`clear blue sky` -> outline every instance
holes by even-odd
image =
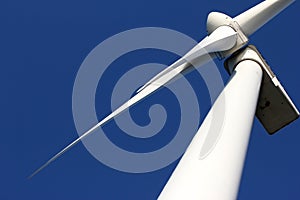
[[[1,79],[1,123],[0,158],[0,199],[6,200],[15,199],[129,199],[139,199],[150,200],[156,198],[176,165],[176,162],[158,171],[144,174],[132,174],[116,171],[100,163],[90,155],[81,143],[75,147],[31,180],[25,178],[65,145],[77,137],[72,115],[72,90],[77,71],[87,54],[100,42],[113,35],[125,30],[139,27],[152,26],[170,28],[184,33],[198,41],[206,35],[206,15],[213,10],[223,11],[229,15],[234,16],[259,2],[258,0],[229,1],[202,1],[198,0],[176,1],[95,1],[71,1],[5,0],[0,3],[1,29],[0,33]],[[300,119],[272,136],[269,136],[259,122],[255,120],[239,194],[239,199],[300,199],[300,133]],[[263,54],[296,104],[300,108],[299,77],[299,61],[300,31],[298,26],[300,2],[296,2],[251,37],[251,44],[255,44]],[[228,77],[220,61],[216,61],[226,83]],[[171,62],[170,57],[159,56],[160,62],[166,64]],[[138,56],[141,63],[152,61],[148,57]],[[200,106],[207,111],[209,103]],[[123,137],[114,136],[115,141]],[[134,113],[138,116],[144,113]],[[107,76],[114,76],[113,72]]]

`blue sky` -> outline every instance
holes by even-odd
[[[155,199],[159,194],[175,166],[176,162],[160,170],[143,174],[133,174],[117,171],[102,164],[90,155],[84,146],[80,143],[32,179],[27,180],[27,176],[63,147],[77,137],[72,114],[72,90],[77,71],[84,59],[93,48],[107,38],[122,31],[134,28],[151,26],[169,28],[183,33],[199,41],[206,35],[206,16],[211,11],[223,11],[229,15],[234,16],[259,2],[255,0],[233,1],[150,1],[61,1],[55,0],[46,2],[34,0],[23,1],[19,0],[10,1],[5,0],[0,3],[1,31],[1,85],[2,96],[1,105],[2,137],[0,141],[0,156],[1,160],[0,181],[1,186],[0,199],[134,199]],[[300,161],[299,157],[300,149],[300,119],[272,136],[268,135],[259,122],[255,119],[238,199],[300,199]],[[262,53],[295,103],[300,107],[298,52],[300,30],[296,27],[299,16],[300,2],[296,2],[251,37],[251,41]],[[168,64],[175,58],[167,54],[158,54],[155,61]],[[139,63],[154,61],[141,52],[136,57]],[[201,107],[202,115],[209,110],[209,102],[204,98]],[[114,135],[110,138],[117,144],[126,145],[121,136]],[[216,61],[226,83],[228,76],[223,68],[222,62]],[[132,110],[136,119],[147,122],[143,117],[144,113]],[[127,64],[133,65],[134,54],[132,58],[120,63],[120,67]],[[98,107],[108,110],[108,105],[97,104]],[[207,94],[203,83],[201,96]],[[107,76],[115,77],[112,70]],[[157,94],[153,99],[162,97]],[[161,145],[151,141],[153,145]],[[146,145],[148,149],[153,147]],[[99,116],[104,114],[99,112]]]

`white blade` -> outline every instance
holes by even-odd
[[[36,174],[43,169],[48,165],[55,160],[89,134],[99,127],[103,125],[118,115],[122,112],[138,102],[151,94],[157,90],[176,76],[189,66],[195,59],[201,56],[209,53],[227,50],[232,48],[235,44],[237,39],[237,35],[235,31],[231,28],[227,26],[222,26],[217,29],[209,36],[205,38],[189,52],[182,58],[165,70],[157,75],[155,80],[147,85],[138,93],[117,109],[93,127],[67,146],[61,151],[54,156],[48,161],[33,173],[29,178],[33,177]]]
[[[246,11],[234,18],[234,19],[239,25],[243,31],[248,37],[261,27],[278,14],[284,9],[296,0],[266,0]]]
[[[205,38],[192,49],[185,55],[170,66],[155,76],[137,91],[137,93],[139,92],[151,84],[156,84],[160,81],[162,85],[170,81],[162,78],[165,74],[170,73],[168,77],[170,80],[174,77],[180,73],[189,66],[194,64],[194,60],[202,56],[210,53],[223,51],[231,49],[236,43],[237,38],[237,34],[231,27],[227,26],[221,26]],[[198,59],[196,64],[200,64]]]

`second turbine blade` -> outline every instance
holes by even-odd
[[[138,93],[114,111],[90,129],[84,133],[79,137],[54,156],[43,165],[30,176],[31,177],[33,176],[43,169],[75,145],[81,140],[90,134],[95,130],[109,121],[130,107],[156,91],[163,86],[173,79],[179,74],[188,68],[191,67],[194,61],[197,60],[196,64],[201,64],[201,60],[201,56],[206,55],[210,53],[222,51],[230,49],[236,44],[236,40],[237,36],[235,31],[231,27],[227,26],[222,26],[217,29],[209,36],[204,39],[183,57],[168,68],[154,77],[152,82],[146,83],[142,89],[140,89]],[[204,62],[207,59],[203,59]]]

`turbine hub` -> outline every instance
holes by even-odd
[[[208,15],[207,22],[207,31],[209,35],[219,27],[222,26],[228,26],[235,30],[238,36],[237,41],[235,46],[229,50],[225,51],[219,52],[217,54],[220,59],[224,58],[232,54],[243,47],[244,46],[249,42],[248,38],[244,33],[237,22],[234,19],[223,13],[217,12],[212,12]]]
[[[207,22],[207,30],[208,34],[210,34],[219,27],[223,25],[230,25],[233,21],[233,19],[227,15],[223,13],[217,12],[212,12],[208,15]]]

